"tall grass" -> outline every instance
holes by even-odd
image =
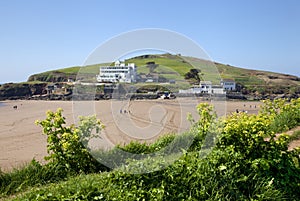
[[[206,159],[201,159],[197,153],[190,152],[185,155],[172,165],[164,170],[154,172],[145,174],[129,174],[122,171],[116,170],[109,173],[82,175],[70,178],[66,181],[55,184],[51,184],[42,188],[36,188],[15,199],[18,200],[116,200],[204,200],[280,200],[284,199],[284,194],[271,185],[272,181],[267,178],[260,178],[254,173],[245,180],[232,177],[233,173],[236,169],[221,170],[218,166],[219,165],[214,158],[226,158],[228,153],[220,152],[216,152]]]
[[[46,165],[42,165],[38,162],[36,160],[32,160],[29,164],[19,169],[15,169],[8,173],[0,172],[0,197],[9,195],[26,190],[33,186],[39,186],[44,185],[48,183],[61,181],[69,176],[75,174],[70,172],[65,172],[61,167],[57,166],[53,166],[51,167]]]

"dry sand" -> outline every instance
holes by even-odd
[[[105,128],[101,134],[102,138],[91,142],[91,146],[107,149],[117,144],[125,144],[132,140],[145,141],[152,141],[162,134],[173,132],[178,133],[188,129],[190,125],[186,118],[188,112],[192,113],[193,117],[197,117],[195,107],[200,101],[198,100],[186,98],[179,98],[172,100],[142,100],[128,101],[130,100],[118,101],[114,100],[90,102],[75,102],[73,108],[73,103],[69,101],[4,101],[4,106],[0,106],[0,166],[3,171],[11,170],[14,167],[19,167],[30,161],[34,158],[42,162],[45,155],[47,155],[46,146],[46,136],[42,134],[42,128],[34,124],[35,120],[41,120],[45,119],[47,110],[55,111],[58,108],[63,108],[63,113],[67,120],[68,124],[74,123],[74,115],[86,115],[96,113],[98,118],[103,122]],[[234,101],[220,102],[216,101],[214,103],[218,113],[222,115],[235,112],[237,108],[240,111],[244,110],[250,113],[256,113],[259,108],[260,102],[244,102]],[[16,105],[17,109],[12,108]]]

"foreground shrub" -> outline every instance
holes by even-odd
[[[43,127],[43,133],[47,135],[47,150],[49,155],[45,158],[48,162],[47,166],[60,166],[64,167],[68,171],[72,171],[78,173],[82,172],[86,173],[99,171],[106,168],[100,164],[91,156],[90,151],[88,147],[88,141],[92,138],[97,136],[96,134],[101,130],[103,126],[100,121],[96,119],[96,116],[86,117],[80,117],[79,125],[77,128],[75,125],[67,126],[66,125],[65,119],[62,115],[62,109],[58,109],[56,112],[48,111],[47,116],[45,120],[35,122],[39,125]]]
[[[286,135],[281,135],[277,137],[272,129],[274,119],[277,118],[267,116],[262,114],[254,115],[248,115],[244,113],[238,113],[230,116],[225,120],[223,133],[221,135],[217,144],[217,149],[222,150],[232,150],[232,154],[239,154],[240,160],[233,163],[229,162],[225,167],[229,166],[231,168],[238,165],[234,173],[245,176],[255,173],[258,178],[267,178],[273,182],[275,187],[285,193],[289,197],[300,197],[300,166],[299,168],[300,160],[300,149],[288,150],[289,137]]]

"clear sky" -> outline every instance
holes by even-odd
[[[78,65],[82,65],[87,57],[94,49],[107,40],[119,34],[132,30],[146,28],[161,28],[171,30],[187,36],[199,44],[214,61],[246,68],[267,70],[300,76],[300,0],[234,0],[180,1],[154,0],[149,1],[135,0],[40,0],[0,0],[0,52],[1,56],[0,63],[1,70],[0,83],[26,81],[29,75],[48,70]]]

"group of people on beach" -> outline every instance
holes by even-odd
[[[128,111],[124,109],[125,110],[120,109],[120,114],[125,113],[123,114],[129,113],[130,114],[131,113],[129,109]]]
[[[248,111],[244,109],[241,111],[238,109],[236,109],[236,113],[237,113],[241,112],[248,113]],[[254,108],[256,109],[257,107],[255,104],[253,107]],[[246,103],[245,105],[244,103],[244,108],[247,107]],[[253,105],[249,105],[250,108],[252,108],[252,106]]]
[[[252,108],[252,105],[249,105],[250,108]],[[244,107],[246,107],[246,104],[244,104]],[[254,108],[256,108],[256,105],[254,105]]]

